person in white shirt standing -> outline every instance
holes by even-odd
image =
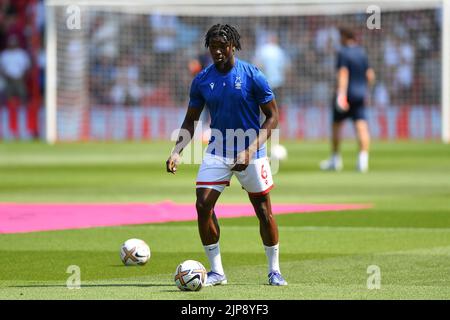
[[[257,47],[253,61],[254,63],[265,75],[274,95],[279,103],[280,119],[284,120],[284,112],[283,108],[284,102],[283,87],[286,81],[287,73],[289,69],[290,61],[288,56],[279,44],[277,35],[273,32],[267,32],[266,41],[262,45]],[[285,158],[284,154],[287,155],[287,151],[285,147],[273,140],[271,150],[271,157],[280,160]]]
[[[17,112],[20,105],[26,103],[27,97],[26,76],[31,64],[30,58],[27,52],[19,46],[18,38],[12,35],[7,42],[7,47],[0,55],[0,72],[6,81],[5,94],[7,103],[9,118],[9,126],[12,134],[16,139],[18,136],[18,129]]]
[[[272,32],[269,32],[265,43],[256,49],[254,60],[254,64],[264,73],[271,88],[275,96],[280,103],[280,107],[283,105],[282,90],[284,84],[286,80],[286,76],[290,62],[288,56],[278,43],[278,38],[276,34]]]

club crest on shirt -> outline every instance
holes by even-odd
[[[241,80],[239,76],[237,76],[235,82],[235,89],[241,89],[241,84],[242,84]]]
[[[214,88],[214,83],[212,82],[211,81],[210,86],[211,90],[215,89]]]

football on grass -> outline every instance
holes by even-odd
[[[200,262],[193,260],[186,260],[177,266],[174,276],[174,280],[176,285],[180,290],[185,291],[198,291],[202,289],[206,282],[207,277],[207,273],[205,268]]]
[[[131,265],[145,265],[149,261],[151,253],[149,247],[143,240],[137,239],[129,239],[122,244],[120,251],[120,257],[123,263],[128,266]]]

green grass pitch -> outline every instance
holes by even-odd
[[[256,216],[221,220],[221,244],[223,264],[229,280],[228,285],[202,289],[198,292],[181,292],[175,287],[172,276],[178,263],[187,259],[196,259],[208,266],[198,234],[196,222],[187,222],[17,234],[0,234],[0,299],[450,299],[450,146],[438,143],[374,142],[371,158],[371,170],[367,175],[354,172],[356,149],[354,142],[348,141],[343,145],[345,170],[339,173],[327,173],[318,171],[318,162],[327,156],[329,147],[325,142],[284,142],[289,152],[289,158],[274,177],[276,186],[271,193],[273,203],[371,203],[375,206],[370,210],[285,215],[277,216],[280,232],[280,258],[282,271],[289,283],[288,287],[271,287],[267,285],[266,260],[259,234]],[[41,143],[0,143],[0,202],[37,203],[68,202],[155,202],[169,199],[174,201],[194,204],[196,165],[182,165],[175,176],[165,173],[165,160],[173,144],[159,142],[155,143],[102,143],[46,145]],[[143,267],[124,267],[119,258],[119,247],[127,238],[142,238],[148,243],[152,251],[151,261]],[[219,202],[248,202],[247,197],[233,177],[232,186],[225,190]],[[78,265],[81,271],[81,289],[69,290],[65,284],[70,275],[66,272],[69,265]],[[368,267],[372,265],[379,266],[381,274],[381,289],[368,290]]]

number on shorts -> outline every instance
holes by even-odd
[[[262,179],[267,179],[268,175],[267,170],[264,169],[264,163],[261,168],[261,175]]]

